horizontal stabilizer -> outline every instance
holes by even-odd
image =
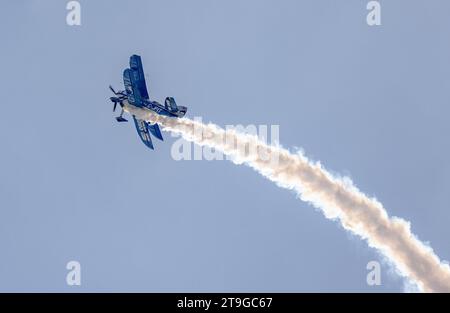
[[[163,141],[163,138],[159,127],[158,124],[153,124],[155,125],[148,124],[148,128],[151,134],[160,140]]]

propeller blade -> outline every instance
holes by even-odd
[[[115,112],[117,104],[117,102],[114,102],[113,112]]]
[[[116,92],[110,84],[109,86],[110,90],[115,94],[118,94]]]

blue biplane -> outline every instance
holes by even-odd
[[[123,78],[125,90],[116,92],[110,85],[109,87],[115,96],[110,98],[114,105],[112,110],[115,111],[118,103],[122,109],[120,115],[115,119],[119,122],[128,122],[123,116],[125,104],[134,106],[140,108],[144,108],[149,109],[158,114],[174,118],[182,117],[186,114],[187,108],[183,106],[177,106],[173,97],[166,97],[164,105],[150,100],[147,89],[144,74],[141,57],[133,54],[130,58],[130,67],[125,69],[123,73]],[[138,134],[145,145],[151,149],[155,149],[150,136],[152,135],[162,141],[163,138],[158,124],[151,124],[146,121],[137,118],[133,116],[134,121]]]

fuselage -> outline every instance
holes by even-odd
[[[161,104],[156,101],[152,101],[144,100],[142,104],[142,105],[131,104],[128,100],[127,97],[124,101],[123,99],[123,104],[130,105],[140,108],[145,108],[151,110],[156,113],[160,115],[171,117],[183,117],[185,112],[180,111],[172,112],[167,108]]]

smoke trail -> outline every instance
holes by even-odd
[[[293,154],[287,150],[280,147],[271,146],[261,141],[255,136],[239,133],[233,130],[224,130],[213,124],[205,124],[185,118],[179,119],[168,118],[155,114],[149,110],[141,109],[126,105],[125,110],[139,118],[160,124],[164,130],[179,134],[187,140],[202,146],[208,146],[223,152],[225,155],[232,156],[235,163],[243,163],[249,166],[281,187],[296,191],[302,200],[310,203],[321,210],[328,219],[338,219],[345,229],[367,240],[369,246],[378,250],[391,261],[399,273],[411,282],[416,284],[419,289],[426,292],[450,292],[450,268],[448,264],[442,263],[430,247],[426,246],[411,233],[409,222],[397,217],[389,217],[386,211],[380,202],[365,195],[355,187],[349,178],[334,177],[322,167],[320,163],[311,161],[301,154]]]

